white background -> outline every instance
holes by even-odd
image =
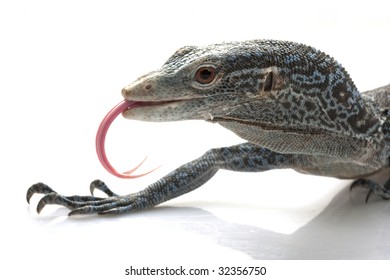
[[[39,196],[34,196],[30,207],[25,200],[25,193],[32,183],[43,181],[64,195],[87,195],[90,181],[100,177],[116,192],[123,194],[138,191],[180,165],[199,156],[210,148],[243,142],[238,137],[216,125],[200,122],[164,123],[142,123],[118,118],[109,132],[107,143],[108,156],[118,169],[130,168],[149,154],[145,170],[162,164],[161,168],[152,174],[137,180],[122,180],[111,176],[101,167],[95,153],[94,141],[97,128],[104,115],[121,100],[120,89],[140,76],[160,67],[175,50],[185,45],[200,45],[225,41],[265,38],[296,41],[311,45],[332,55],[344,65],[361,91],[389,84],[390,10],[386,1],[215,1],[0,1],[0,42],[1,200],[0,204],[1,230],[1,256],[6,258],[0,270],[14,280],[23,277],[47,279],[80,278],[74,275],[99,279],[110,276],[114,279],[124,277],[124,270],[133,264],[214,262],[235,264],[253,259],[390,259],[390,202],[374,198],[368,205],[364,204],[365,191],[348,192],[350,181],[302,175],[288,170],[249,174],[222,171],[200,189],[149,211],[119,216],[67,218],[68,209],[49,205],[38,216],[35,211]]]

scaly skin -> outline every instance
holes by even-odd
[[[389,166],[390,150],[390,85],[368,92],[360,93],[343,67],[328,55],[302,44],[280,41],[257,40],[216,44],[203,47],[185,47],[180,49],[158,70],[143,76],[122,90],[123,97],[128,100],[142,102],[142,105],[122,113],[126,118],[147,121],[204,120],[217,123],[237,134],[248,142],[234,146],[210,150],[201,157],[180,167],[138,193],[122,196],[112,193],[104,183],[98,180],[91,183],[91,191],[96,188],[103,190],[110,197],[104,198],[74,196],[70,197],[61,196],[43,183],[34,184],[27,192],[27,201],[35,193],[46,193],[38,205],[38,213],[47,204],[60,204],[71,209],[70,215],[96,213],[102,214],[127,212],[146,209],[195,189],[205,183],[220,169],[254,172],[285,168],[291,168],[299,172],[324,176],[359,179],[351,187],[363,186],[373,193],[386,199],[390,198],[390,179],[383,185],[364,178],[368,175],[386,170]]]

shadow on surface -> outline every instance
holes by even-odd
[[[377,198],[373,199],[366,206],[364,202],[365,192],[350,193],[348,188],[345,188],[333,199],[326,209],[306,225],[290,235],[277,233],[256,227],[226,222],[216,217],[209,212],[201,209],[184,207],[177,208],[173,207],[160,207],[152,212],[159,211],[159,214],[171,216],[173,221],[188,230],[194,231],[194,223],[200,225],[196,229],[197,233],[206,235],[216,241],[219,245],[230,248],[248,255],[254,259],[390,259],[390,202]],[[213,228],[213,235],[210,237],[210,228]]]

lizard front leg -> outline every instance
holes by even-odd
[[[116,214],[147,209],[191,191],[199,187],[209,180],[219,169],[223,169],[237,171],[258,172],[278,168],[288,168],[293,166],[297,159],[295,155],[285,155],[273,152],[269,150],[250,143],[244,143],[242,144],[223,148],[211,149],[198,159],[185,164],[149,186],[145,189],[136,193],[122,196],[117,195],[110,190],[102,181],[96,180],[91,183],[91,193],[96,188],[106,193],[110,197],[106,198],[98,198],[93,196],[66,196],[60,195],[43,183],[39,183],[30,187],[27,193],[27,202],[36,193],[42,193],[46,195],[39,201],[37,209],[38,213],[48,204],[55,204],[64,206],[72,210],[69,215],[98,213],[99,214]]]

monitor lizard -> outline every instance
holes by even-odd
[[[252,40],[239,42],[227,42],[199,47],[193,46],[184,47],[175,52],[160,69],[140,77],[122,90],[122,97],[133,106],[122,113],[125,118],[144,121],[157,121],[204,120],[219,124],[235,133],[247,142],[233,146],[211,149],[202,156],[183,165],[141,191],[123,196],[113,193],[103,181],[96,180],[91,183],[91,196],[62,196],[45,184],[37,183],[30,187],[27,193],[27,202],[36,193],[46,194],[37,205],[38,214],[48,204],[62,205],[72,210],[68,215],[83,214],[116,214],[147,209],[196,189],[213,177],[219,169],[236,171],[257,172],[275,169],[290,168],[302,173],[350,179],[357,179],[350,188],[361,187],[368,189],[367,201],[371,194],[390,199],[390,173],[389,169],[390,147],[390,85],[370,91],[360,93],[344,68],[332,57],[307,45],[292,42],[271,40]],[[366,177],[377,172],[385,172],[387,180],[383,185]],[[95,188],[109,195],[105,198],[92,196]]]

